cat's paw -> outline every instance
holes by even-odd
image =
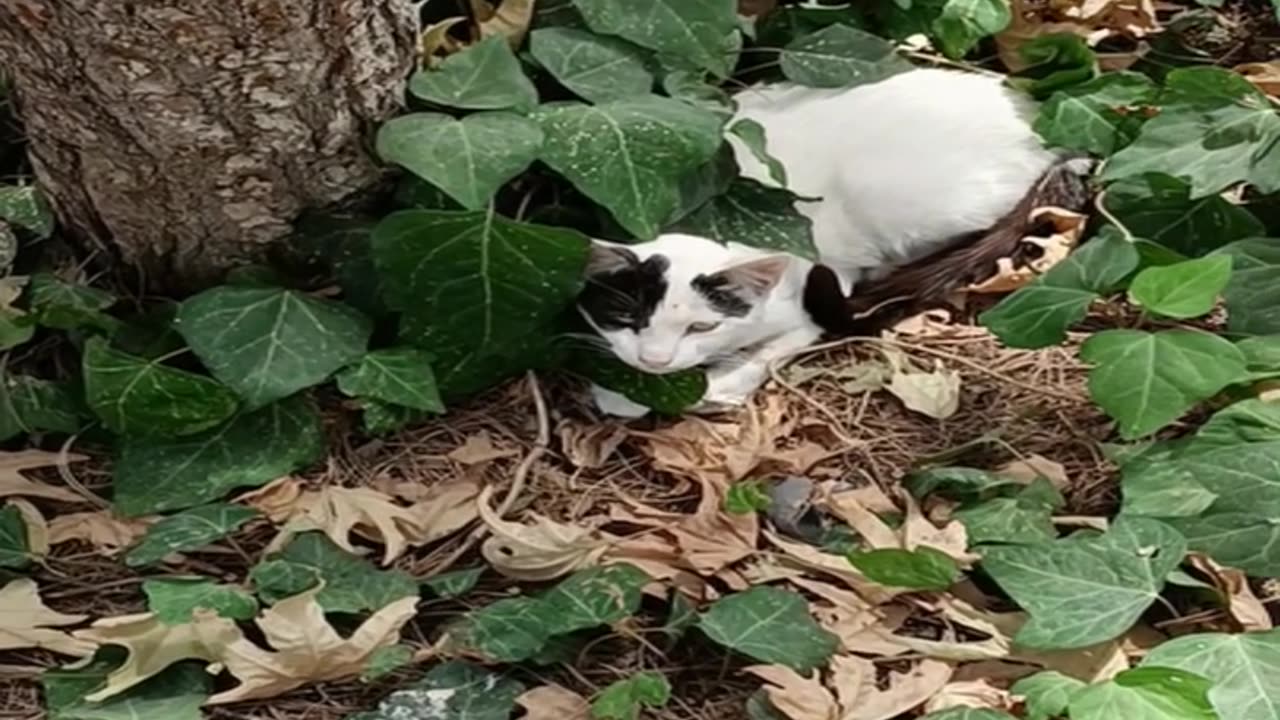
[[[597,385],[591,385],[591,391],[594,403],[599,411],[605,414],[623,418],[632,419],[643,417],[650,412],[649,408],[633,401],[622,394]]]
[[[713,389],[709,389],[700,402],[688,410],[696,414],[714,414],[731,412],[746,406],[750,398],[750,392],[718,392]]]

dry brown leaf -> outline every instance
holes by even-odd
[[[99,553],[106,556],[113,556],[145,535],[149,527],[160,519],[157,515],[138,518],[119,518],[109,509],[55,516],[49,523],[49,541],[52,546],[72,541],[81,541],[90,545]]]
[[[868,508],[868,494],[859,489],[843,490],[830,494],[819,500],[822,506],[856,531],[868,549],[901,548],[902,544],[898,531],[892,528],[879,517],[877,513],[887,512],[885,507]],[[890,503],[891,512],[896,512],[897,508]],[[870,499],[875,501],[874,494]],[[878,494],[883,497],[883,493]]]
[[[835,698],[823,685],[816,672],[812,678],[808,678],[787,667],[779,665],[757,665],[744,668],[745,672],[756,676],[766,682],[763,688],[771,704],[790,720],[841,720],[840,709]]]
[[[603,466],[628,436],[627,428],[617,423],[583,423],[571,420],[565,420],[556,429],[564,455],[575,467],[593,469]]]
[[[931,713],[958,707],[992,709],[1004,711],[1012,709],[1014,704],[1012,697],[1007,690],[995,687],[986,681],[981,680],[952,682],[946,685],[923,706],[924,713]]]
[[[1239,73],[1265,93],[1272,96],[1280,97],[1280,60],[1274,60],[1264,63],[1248,63],[1239,65],[1234,68],[1235,72]]]
[[[978,555],[968,552],[967,530],[959,520],[951,520],[941,527],[936,526],[923,513],[917,501],[908,492],[900,492],[900,496],[905,507],[905,517],[901,527],[902,547],[909,550],[914,550],[921,546],[927,546],[948,554],[963,567],[969,567],[978,559]]]
[[[891,633],[908,617],[909,611],[905,608],[895,605],[874,606],[855,593],[824,582],[794,576],[789,581],[823,599],[810,602],[810,611],[820,625],[837,636],[843,651],[877,655],[896,655],[906,651],[900,645],[882,642],[878,634],[881,630]]]
[[[59,613],[45,606],[39,596],[37,584],[28,578],[20,578],[11,581],[0,589],[0,650],[8,650],[28,648],[40,648],[63,654],[81,657],[93,654],[97,646],[95,642],[74,637],[66,632],[50,629],[79,623],[87,619],[85,615]]]
[[[267,548],[267,552],[275,551],[285,546],[296,534],[316,530],[324,532],[336,545],[353,554],[360,555],[366,552],[351,543],[350,536],[353,531],[366,538],[380,542],[384,545],[383,564],[388,565],[403,553],[417,534],[417,516],[386,495],[370,488],[347,488],[339,486],[329,486],[317,491],[304,492],[295,505],[296,512],[283,527]]]
[[[1029,484],[1039,477],[1045,477],[1057,490],[1064,490],[1070,483],[1064,465],[1046,458],[1040,455],[1032,453],[1023,459],[1015,460],[1005,464],[993,470],[993,474],[1012,479],[1024,484]]]
[[[443,57],[462,50],[465,44],[453,38],[449,33],[454,26],[467,21],[467,17],[455,16],[441,21],[428,26],[423,29],[419,43],[421,57],[428,66],[435,66]]]
[[[1012,21],[1006,29],[995,36],[997,51],[1009,72],[1020,72],[1030,66],[1020,53],[1022,45],[1042,35],[1065,33],[1079,35],[1092,47],[1104,40],[1115,37],[1141,38],[1159,30],[1152,0],[1058,0],[1048,3],[1011,0]],[[1104,70],[1123,70],[1134,64],[1147,49],[1140,41],[1135,52],[1098,52],[1099,65]]]
[[[47,557],[50,547],[50,529],[42,514],[34,505],[25,500],[15,498],[8,501],[7,505],[15,507],[23,519],[27,534],[27,551],[33,559],[39,559]]]
[[[518,455],[520,451],[516,448],[495,446],[488,432],[482,430],[473,435],[468,436],[464,443],[447,454],[448,458],[464,465],[476,465],[507,457]]]
[[[470,4],[478,25],[482,38],[497,35],[506,37],[513,50],[518,49],[528,31],[534,10],[535,0],[502,0],[496,9],[486,0],[470,0]]]
[[[125,663],[109,674],[105,686],[86,697],[88,701],[97,702],[115,695],[159,673],[173,663],[189,659],[217,662],[220,655],[231,641],[240,636],[240,632],[233,621],[215,616],[190,623],[171,625],[163,623],[151,612],[97,620],[90,628],[73,633],[76,638],[101,644],[119,645],[129,651]]]
[[[86,499],[69,489],[30,480],[21,474],[21,470],[27,470],[55,466],[60,462],[60,454],[34,449],[12,452],[0,451],[0,497],[13,496],[38,497],[72,503],[84,503]],[[76,454],[67,454],[66,458],[68,463],[86,461],[87,457]]]
[[[922,660],[906,673],[891,672],[886,688],[878,687],[875,666],[871,661],[854,656],[836,656],[832,658],[832,681],[839,697],[842,711],[841,720],[890,720],[924,703],[944,687],[953,673],[953,667],[947,663],[929,659]]]
[[[892,368],[890,379],[885,389],[903,402],[908,409],[942,421],[958,411],[961,381],[958,371],[945,369],[940,360],[935,359],[933,371],[919,371],[905,354],[887,347],[882,347],[881,351]]]
[[[299,506],[303,501],[305,487],[301,481],[291,476],[283,476],[258,489],[241,494],[235,501],[256,509],[273,522],[282,523],[307,508]],[[307,502],[311,501],[309,496]]]
[[[485,487],[476,500],[479,515],[492,534],[481,546],[482,554],[493,567],[503,574],[519,580],[536,581],[549,580],[585,567],[597,564],[615,538],[590,528],[559,523],[534,513],[529,513],[533,522],[529,525],[504,520],[494,512],[489,503],[493,491],[491,487]]]
[[[766,530],[762,533],[771,543],[785,554],[787,560],[794,562],[803,568],[835,578],[851,588],[864,599],[873,604],[886,602],[896,595],[894,589],[886,588],[868,580],[852,566],[844,556],[826,553],[808,544],[789,541],[774,533]]]
[[[551,684],[530,689],[515,700],[527,712],[520,720],[590,720],[590,703],[579,694],[559,685]]]
[[[412,539],[414,545],[422,545],[437,541],[461,529],[479,517],[476,501],[481,492],[482,482],[477,473],[465,473],[451,479],[433,484],[422,493],[405,494],[402,489],[399,496],[417,498],[407,511],[414,517],[415,531]]]
[[[1188,555],[1188,560],[1192,566],[1209,577],[1213,584],[1223,596],[1228,614],[1239,626],[1241,631],[1266,631],[1272,629],[1272,624],[1268,610],[1252,592],[1246,575],[1242,571],[1221,565],[1205,554],[1191,551]]]
[[[1037,257],[1024,265],[1016,265],[1011,257],[998,259],[998,269],[996,274],[979,283],[969,285],[965,291],[975,293],[1007,293],[1021,288],[1066,258],[1081,240],[1088,217],[1083,214],[1056,207],[1041,207],[1031,211],[1030,221],[1033,226],[1047,220],[1053,227],[1053,232],[1048,237],[1030,236],[1024,237],[1022,242],[1038,246],[1041,251]]]

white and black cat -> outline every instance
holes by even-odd
[[[965,236],[987,229],[1014,208],[1061,157],[1043,146],[1030,124],[1036,110],[1032,101],[997,78],[948,70],[920,69],[849,89],[817,89],[785,84],[752,87],[737,95],[737,118],[752,118],[765,128],[769,153],[785,165],[790,191],[820,200],[797,202],[797,209],[811,219],[821,263],[834,271],[845,294],[858,283],[930,254]],[[652,241],[628,246],[594,241],[579,309],[620,360],[645,372],[663,374],[700,366],[706,368],[709,383],[702,409],[742,404],[766,380],[769,363],[812,344],[823,332],[804,307],[805,282],[814,264],[802,258],[684,234],[665,234]],[[601,411],[616,415],[638,417],[648,410],[611,390],[595,387],[592,392]],[[732,137],[734,153],[744,176],[772,185],[766,167]]]

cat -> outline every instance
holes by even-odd
[[[860,282],[880,278],[896,268],[992,226],[1015,206],[1062,156],[1044,147],[1030,125],[1038,108],[1028,96],[1003,84],[1003,78],[942,69],[917,69],[848,89],[818,89],[782,83],[751,87],[734,96],[738,108],[731,122],[747,117],[764,127],[768,153],[785,166],[788,189],[802,198],[795,207],[810,220],[821,265],[833,272],[845,296]],[[646,373],[662,374],[705,367],[709,387],[696,411],[714,411],[744,404],[768,376],[770,364],[803,350],[824,334],[804,305],[806,281],[815,264],[798,256],[674,232],[628,246],[593,239],[578,309],[621,361]],[[641,417],[649,410],[619,393],[595,385],[592,396],[601,412],[624,417]],[[767,167],[738,138],[728,137],[743,176],[774,187]]]

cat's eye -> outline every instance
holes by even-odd
[[[686,330],[687,334],[694,334],[710,332],[720,326],[720,322],[696,322],[690,324]]]

